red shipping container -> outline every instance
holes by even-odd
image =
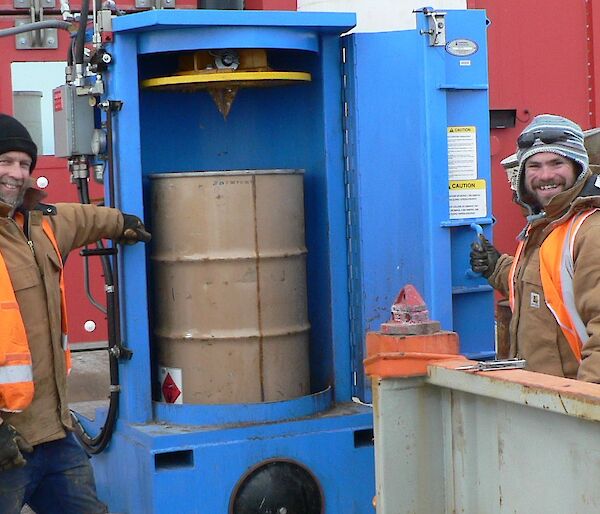
[[[468,0],[468,8],[485,9],[490,23],[488,33],[490,110],[514,110],[515,124],[504,128],[492,128],[491,133],[493,196],[493,211],[497,221],[494,232],[495,243],[500,251],[513,253],[516,247],[515,239],[525,223],[521,210],[513,201],[501,160],[515,152],[517,136],[537,114],[547,113],[563,115],[579,123],[584,130],[595,126],[597,117],[598,93],[596,89],[598,70],[594,65],[595,48],[600,44],[600,38],[594,39],[594,32],[598,34],[600,12],[594,13],[594,0],[586,2],[565,2],[561,0],[540,0],[524,2],[520,0]]]
[[[293,11],[297,10],[297,0],[245,0],[244,8],[248,10],[284,10]]]

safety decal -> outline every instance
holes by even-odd
[[[467,39],[454,39],[446,44],[445,48],[448,53],[454,56],[468,56],[474,54],[479,50],[478,45],[475,41]]]
[[[182,369],[178,368],[164,367],[159,367],[159,373],[161,396],[161,401],[168,403],[181,404],[183,403]]]
[[[63,110],[64,106],[62,94],[62,91],[59,89],[55,89],[53,92],[53,107],[55,112],[59,112]]]
[[[476,126],[452,126],[447,128],[448,156],[448,180],[468,180],[477,178],[477,160],[476,137]]]
[[[449,181],[449,195],[450,219],[460,219],[469,218],[486,217],[487,213],[486,192],[486,182],[483,178],[473,180],[453,180]]]

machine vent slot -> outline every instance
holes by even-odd
[[[374,446],[374,433],[373,429],[365,429],[361,430],[354,431],[354,447],[356,448],[370,446]]]
[[[194,464],[193,450],[181,450],[183,451],[178,451],[159,453],[155,454],[155,468],[157,471],[164,470],[171,470],[181,468],[192,468]]]
[[[516,123],[516,109],[491,109],[490,112],[490,128],[495,129],[514,128]]]

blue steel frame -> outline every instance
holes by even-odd
[[[304,464],[322,485],[326,513],[371,512],[374,481],[371,411],[350,402],[352,395],[369,396],[362,369],[364,333],[386,320],[395,295],[407,282],[416,285],[427,301],[433,318],[460,334],[463,353],[483,358],[493,354],[493,293],[484,280],[467,274],[469,243],[475,238],[470,223],[482,224],[484,233],[491,238],[491,207],[485,18],[483,11],[449,11],[446,19],[447,39],[470,39],[480,46],[467,65],[441,48],[428,46],[426,17],[418,15],[417,30],[383,34],[361,34],[346,38],[347,96],[342,98],[340,35],[355,24],[353,14],[208,11],[154,11],[115,18],[114,64],[109,75],[109,97],[125,102],[115,121],[117,206],[148,219],[150,173],[262,168],[304,168],[309,308],[311,326],[311,373],[313,394],[286,402],[250,405],[168,405],[152,401],[149,316],[147,250],[140,245],[123,249],[121,257],[121,289],[124,341],[134,352],[134,360],[120,364],[123,388],[119,422],[109,450],[93,459],[101,495],[115,511],[126,513],[225,513],[237,480],[253,465],[270,458],[292,459]],[[139,90],[139,80],[174,72],[172,53],[205,48],[268,48],[273,68],[311,71],[311,85],[240,91],[226,122],[206,93],[186,94]],[[487,180],[487,215],[479,219],[449,220],[447,126],[476,126],[477,130],[478,178]],[[343,125],[343,99],[348,103],[348,117]]]
[[[110,75],[109,91],[125,104],[116,118],[117,178],[117,205],[125,211],[144,216],[143,198],[148,199],[149,175],[153,173],[235,169],[300,168],[305,169],[305,196],[309,308],[312,348],[319,348],[318,359],[311,361],[312,389],[315,393],[332,386],[335,401],[349,401],[351,397],[345,211],[342,132],[340,126],[342,114],[339,34],[353,25],[354,16],[349,14],[222,11],[152,11],[115,19],[114,66]],[[169,64],[161,61],[161,54],[206,48],[256,48],[293,49],[292,64],[313,74],[311,85],[279,88],[276,95],[264,88],[241,90],[227,119],[223,119],[207,93],[188,94],[139,90],[137,74],[144,78],[169,72]],[[141,395],[124,395],[123,415],[132,422],[145,422],[151,420],[149,366],[124,366],[125,381],[146,388]],[[125,302],[123,307],[124,337],[128,346],[139,355],[148,354],[149,309],[146,302]],[[143,247],[133,247],[124,251],[121,291],[124,299],[147,296],[146,278],[149,274]]]
[[[471,275],[469,268],[469,248],[476,235],[470,224],[480,224],[488,240],[492,238],[491,182],[486,32],[487,22],[484,10],[455,11],[449,10],[446,16],[446,40],[468,39],[478,44],[478,51],[467,57],[453,56],[442,47],[429,46],[428,24],[424,13],[417,14],[417,30],[374,34],[358,34],[346,39],[348,123],[349,141],[348,145],[349,229],[350,234],[352,334],[356,375],[355,394],[367,400],[370,396],[369,386],[361,372],[364,333],[379,330],[381,323],[389,319],[391,306],[401,288],[408,283],[415,285],[428,305],[431,318],[440,321],[443,329],[459,333],[461,352],[473,358],[492,358],[495,352],[493,291],[485,279]],[[447,130],[451,126],[476,126],[477,178],[486,180],[487,215],[478,218],[449,219],[448,153]]]
[[[246,405],[166,405],[152,400],[151,311],[151,289],[148,249],[141,245],[122,249],[120,256],[120,290],[123,338],[134,359],[120,364],[122,396],[117,427],[108,450],[93,459],[100,496],[109,503],[111,510],[131,514],[176,513],[225,513],[237,481],[252,467],[268,459],[292,459],[306,466],[322,487],[325,512],[369,512],[375,490],[371,410],[351,402],[351,362],[342,117],[341,34],[356,23],[353,14],[231,11],[171,11],[161,10],[123,16],[113,20],[115,38],[110,50],[115,60],[108,75],[109,99],[123,101],[123,108],[114,118],[116,206],[149,220],[149,176],[153,173],[235,169],[304,168],[309,313],[311,325],[311,395],[283,402]],[[311,71],[312,83],[276,89],[247,89],[240,91],[226,121],[219,113],[207,93],[157,92],[139,89],[141,79],[172,74],[176,52],[218,48],[272,48],[270,64],[276,69],[295,69]],[[97,430],[98,421],[88,424]]]

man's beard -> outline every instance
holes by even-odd
[[[0,191],[0,201],[4,202],[10,206],[14,209],[18,207],[22,204],[26,191],[30,187],[31,183],[31,179],[26,179],[20,186],[20,188],[16,194],[12,194],[8,196],[4,193]],[[9,179],[0,180],[0,183],[5,183],[9,184],[18,185],[18,182]]]

